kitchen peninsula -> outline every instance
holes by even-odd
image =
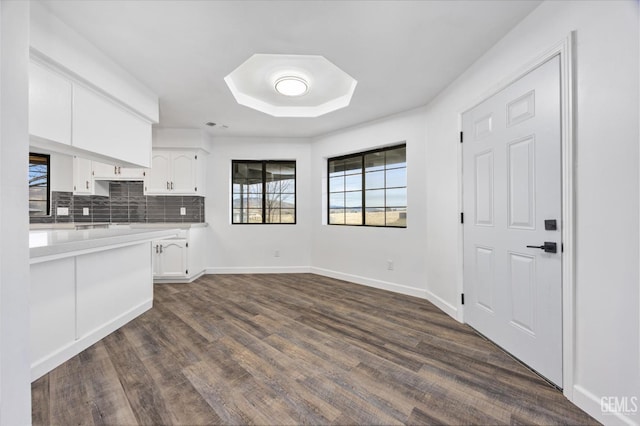
[[[88,229],[84,230],[66,229],[31,230],[30,236],[31,302],[31,375],[33,380],[38,378],[152,307],[153,297],[153,264],[151,246],[151,241],[178,236],[179,230],[163,228],[131,229]]]

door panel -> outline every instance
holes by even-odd
[[[473,218],[464,224],[464,261],[465,321],[556,384],[562,385],[561,215],[560,67],[557,56],[539,67],[463,115],[463,201],[465,216]],[[542,246],[546,242],[557,243],[558,253],[551,253],[526,246]],[[557,219],[557,230],[545,230],[544,219]]]
[[[493,173],[493,151],[487,151],[477,155],[475,159],[475,184],[476,192],[475,197],[476,207],[475,211],[476,225],[485,226],[493,226],[493,194],[494,190]]]
[[[534,137],[528,137],[526,138],[509,143],[507,150],[508,159],[507,160],[509,193],[508,191],[509,224],[509,228],[534,229],[535,225],[535,200],[534,193],[535,169],[534,165],[535,152]]]

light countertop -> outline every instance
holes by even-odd
[[[97,222],[78,222],[74,223],[36,223],[30,224],[30,230],[52,230],[67,229],[71,230],[76,229],[105,228],[113,228],[122,229],[126,228],[137,229],[148,229],[152,228],[159,229],[185,229],[207,227],[209,223],[183,223],[179,222],[163,223],[119,223]]]
[[[174,237],[178,235],[178,227],[169,228],[163,227],[132,229],[125,227],[118,228],[77,230],[73,229],[35,230],[30,230],[29,241],[31,263],[36,263],[52,259],[73,256],[86,251],[93,251],[106,249],[116,246]]]

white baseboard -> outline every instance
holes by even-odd
[[[265,274],[288,273],[311,273],[311,268],[307,266],[290,266],[288,267],[210,267],[205,270],[205,274]]]
[[[153,299],[149,299],[92,331],[87,335],[82,337],[52,353],[47,356],[36,361],[31,366],[31,380],[34,381],[92,345],[148,310],[152,308]]]
[[[428,290],[425,290],[426,295],[426,299],[428,300],[437,307],[444,312],[453,318],[459,321],[458,316],[458,309],[454,306],[440,297]]]
[[[376,288],[390,291],[402,294],[423,298],[427,298],[427,294],[426,291],[421,289],[384,281],[369,278],[357,275],[349,274],[323,268],[311,267],[310,272],[320,275],[351,282]]]
[[[639,426],[638,419],[633,419],[629,416],[622,413],[606,413],[602,411],[601,402],[601,398],[595,395],[589,391],[578,385],[573,386],[573,403],[598,421],[605,425],[612,425]]]
[[[156,284],[168,284],[187,283],[191,283],[205,274],[205,273],[204,269],[203,271],[188,278],[154,278],[153,283]]]

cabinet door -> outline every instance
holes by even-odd
[[[149,165],[149,154],[151,150],[151,124],[139,118],[111,100],[78,84],[73,84],[73,125],[72,134],[73,146],[116,159],[146,167]]]
[[[92,167],[93,175],[95,179],[105,178],[112,179],[116,177],[117,169],[115,166],[108,164],[98,162],[93,160]]]
[[[187,253],[186,240],[182,239],[178,240],[163,240],[161,245],[160,264],[160,276],[165,277],[184,277],[187,273]]]
[[[117,179],[122,180],[143,180],[145,175],[144,169],[140,168],[132,168],[118,167],[118,172]]]
[[[93,193],[92,164],[91,160],[87,160],[79,157],[74,156],[73,163],[73,193],[77,195],[89,195]]]
[[[194,194],[197,192],[196,171],[197,162],[195,153],[191,152],[174,152],[172,158],[172,186],[171,184],[172,192],[182,194]]]
[[[93,161],[93,175],[95,180],[142,180],[144,176],[144,170],[140,168],[127,168]]]
[[[34,136],[67,145],[71,145],[72,85],[70,81],[43,66],[32,61],[29,70],[29,133]]]
[[[154,277],[161,275],[161,263],[160,252],[159,250],[162,243],[161,241],[152,241],[152,248],[151,246],[152,252],[153,274]]]
[[[171,172],[171,157],[169,152],[159,151],[154,151],[152,155],[151,169],[147,171],[145,179],[145,192],[151,194],[166,194],[170,192]]]

